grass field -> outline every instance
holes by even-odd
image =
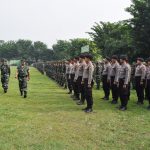
[[[146,101],[144,106],[135,106],[136,99],[134,91],[131,98],[127,112],[121,112],[115,108],[117,106],[112,106],[109,102],[105,102],[99,99],[103,96],[103,92],[94,90],[94,112],[91,114],[86,114],[80,110],[86,106],[77,106],[66,93],[68,92],[57,85],[57,84],[41,74],[33,68],[31,68],[31,80],[29,83],[29,94],[27,99],[24,99],[19,95],[18,84],[14,78],[15,74],[15,68],[12,68],[12,73],[10,81],[10,88],[8,93],[4,95],[2,89],[0,92],[0,150],[150,150],[150,112],[145,109],[148,104]]]

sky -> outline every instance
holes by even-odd
[[[125,12],[125,8],[131,5],[131,0],[0,0],[0,40],[4,40],[6,41],[10,40],[27,39],[34,41],[41,41],[47,44],[49,48],[59,40],[68,40],[74,38],[89,38],[89,34],[85,33],[91,31],[91,27],[93,26],[95,22],[106,21],[115,22],[121,20],[127,19],[131,17],[129,13]]]

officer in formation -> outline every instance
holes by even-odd
[[[80,100],[76,103],[79,105],[83,105],[85,101],[85,95],[84,88],[84,84],[82,84],[83,73],[86,65],[85,59],[85,55],[81,54],[79,57],[79,65],[78,63],[76,71],[75,75],[76,73],[74,81],[76,85],[77,89],[77,96],[78,94],[77,100]]]
[[[27,81],[31,80],[30,79],[30,73],[29,68],[26,64],[25,60],[21,60],[21,64],[17,67],[17,70],[15,78],[18,79],[19,83],[19,88],[21,96],[23,96],[25,99],[27,96]]]
[[[104,93],[104,97],[101,99],[108,100],[109,100],[110,92],[110,74],[111,68],[110,59],[111,58],[107,57],[103,60],[104,62],[104,68],[102,74],[102,80]]]
[[[86,99],[87,107],[82,110],[86,112],[87,113],[89,113],[93,111],[93,101],[92,90],[94,82],[93,81],[94,66],[92,62],[92,55],[91,55],[87,53],[86,54],[82,54],[78,57],[76,57],[68,61],[67,67],[65,67],[69,70],[67,71],[70,81],[68,79],[68,87],[70,86],[72,91],[70,92],[68,93],[71,94],[72,94],[73,91],[73,96],[71,96],[73,99],[77,101],[77,105],[83,105]],[[70,87],[69,90],[70,91]]]
[[[53,79],[54,80],[61,86],[65,88],[67,88],[67,82],[69,78],[68,69],[68,63],[69,65],[68,61],[54,61],[50,62],[40,62],[33,64],[34,67],[38,69],[41,73],[42,74],[46,74],[47,77],[48,75],[48,77]],[[70,89],[71,94],[72,93],[72,89]]]
[[[136,90],[137,98],[137,105],[143,105],[145,97],[145,94],[149,102],[148,108],[150,111],[150,58],[148,59],[146,64],[144,64],[144,59],[138,57],[136,63],[130,65],[128,62],[128,57],[125,55],[121,55],[119,58],[117,55],[113,55],[111,58],[107,57],[104,58],[103,62],[99,63],[99,64],[102,69],[101,73],[104,95],[102,99],[106,100],[110,100],[110,92],[112,96],[111,104],[118,104],[118,98],[122,102],[118,109],[123,111],[127,110],[128,102],[130,98],[130,93],[131,87]],[[63,82],[62,85],[67,87],[69,91],[68,94],[71,94],[71,97],[76,101],[77,105],[83,105],[86,99],[87,107],[83,110],[86,112],[92,112],[93,107],[92,86],[93,88],[94,73],[97,74],[94,70],[97,66],[92,63],[92,56],[89,54],[81,54],[81,55],[72,59],[68,60],[64,62],[50,62],[45,65],[45,71],[47,75],[51,78],[55,80],[60,84],[58,80],[60,77]],[[63,81],[61,77],[65,78]],[[43,66],[39,64],[38,66]]]
[[[118,102],[118,98],[120,98],[121,102],[121,106],[118,108],[123,111],[127,110],[127,105],[130,98],[130,94],[131,86],[130,87],[131,82],[133,82],[136,91],[137,97],[137,105],[143,105],[144,103],[145,96],[144,90],[146,90],[147,98],[149,100],[149,104],[148,108],[150,111],[150,58],[147,59],[147,64],[144,63],[144,59],[142,58],[137,58],[136,66],[134,63],[134,67],[129,65],[127,56],[123,55],[118,58],[115,54],[111,59],[107,58],[105,58],[104,63],[105,63],[103,73],[102,72],[103,77],[102,79],[103,83],[104,97],[103,99],[105,100],[109,100],[109,92],[111,89],[112,95],[112,104],[117,104]],[[109,69],[106,68],[108,67]],[[135,81],[131,81],[132,80],[133,80]]]
[[[84,85],[85,94],[85,98],[87,103],[87,107],[84,109],[83,110],[87,113],[89,113],[93,111],[93,99],[92,92],[92,88],[94,84],[93,79],[94,67],[92,63],[92,59],[93,59],[92,55],[88,54],[87,55],[86,53],[85,58],[86,65],[83,72],[82,84]]]
[[[6,59],[2,59],[2,63],[0,67],[1,71],[1,79],[2,87],[4,91],[4,93],[7,93],[9,80],[10,74],[10,66],[8,64]]]
[[[147,59],[147,63],[146,76],[146,86],[147,92],[147,96],[149,103],[148,109],[150,110],[150,58]]]
[[[130,89],[129,87],[131,75],[131,68],[129,64],[128,65],[128,60],[127,56],[122,55],[119,59],[115,54],[111,59],[108,57],[105,58],[104,63],[105,63],[103,73],[103,88],[105,95],[103,99],[105,100],[109,100],[110,90],[111,88],[112,95],[112,99],[111,103],[113,104],[117,104],[118,102],[118,98],[120,98],[121,104],[119,108],[119,109],[123,111],[127,109],[127,106],[129,98]]]
[[[92,55],[91,55],[87,53],[86,54],[82,54],[79,56],[66,61],[56,62],[49,62],[45,63],[44,72],[45,70],[46,75],[54,80],[60,85],[69,89],[68,94],[70,94],[74,101],[76,101],[77,105],[83,105],[85,102],[86,99],[87,107],[82,110],[86,112],[87,113],[89,113],[93,111],[93,98],[92,93],[93,81],[94,67],[92,63]],[[42,70],[43,64],[42,66],[43,62],[40,62],[33,65],[35,67],[43,74],[43,68]]]

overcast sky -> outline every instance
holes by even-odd
[[[29,39],[33,41],[39,40],[45,42],[50,48],[58,39],[67,40],[72,38],[83,37],[88,37],[88,34],[84,33],[90,31],[90,29],[94,24],[94,22],[104,21],[108,21],[112,22],[130,18],[131,16],[123,10],[131,4],[131,0],[0,0],[0,40],[4,40],[9,41],[7,40]]]

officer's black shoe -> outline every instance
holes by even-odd
[[[146,108],[149,110],[150,110],[150,105]]]
[[[107,101],[108,100],[110,99],[107,97],[106,96],[103,100]]]
[[[93,112],[92,108],[88,108],[90,109],[86,109],[85,112],[85,113],[89,113]]]
[[[128,109],[125,107],[123,107],[119,110],[124,111]]]
[[[104,97],[102,98],[100,98],[104,100],[106,98]]]
[[[80,101],[76,104],[79,105],[84,105],[84,103]]]

